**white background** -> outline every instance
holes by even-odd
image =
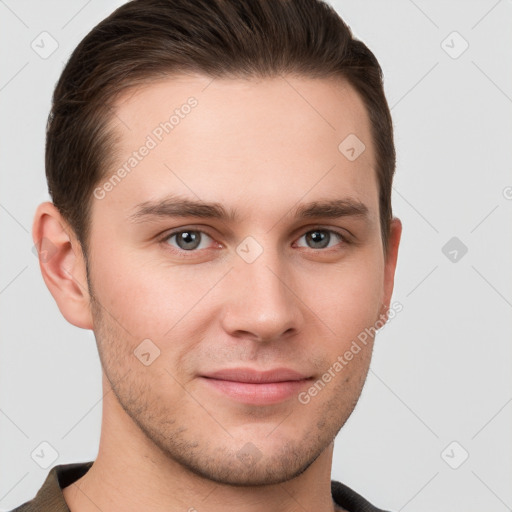
[[[371,369],[359,405],[336,439],[333,478],[343,481],[382,508],[398,511],[501,512],[512,509],[512,323],[512,161],[512,2],[508,0],[451,1],[433,0],[353,0],[331,2],[359,38],[375,53],[384,70],[386,92],[394,120],[398,162],[393,195],[394,214],[401,218],[404,226],[393,299],[403,303],[403,310],[378,335]],[[44,132],[53,88],[71,51],[93,26],[124,2],[118,1],[26,1],[0,0],[0,259],[0,510],[9,510],[34,496],[49,472],[32,461],[31,452],[45,440],[59,452],[54,465],[95,459],[101,424],[101,370],[93,334],[66,323],[41,277],[30,233],[36,205],[48,199],[44,171]],[[44,60],[30,46],[46,30],[59,44],[55,52]],[[441,249],[454,236],[469,249],[453,263]],[[469,457],[458,469],[451,469],[460,462],[466,451]]]

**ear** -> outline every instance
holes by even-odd
[[[35,213],[32,230],[32,237],[39,254],[39,262],[42,275],[46,285],[54,298],[62,314],[68,322],[80,328],[89,329],[93,328],[92,316],[90,310],[90,299],[86,276],[85,262],[80,244],[76,238],[72,229],[52,202],[44,202],[39,205]]]
[[[399,245],[401,240],[402,226],[401,220],[395,217],[391,220],[387,252],[385,256],[384,281],[382,302],[383,306],[381,312],[381,318],[383,322],[387,322],[389,308],[394,286],[394,280],[398,254]]]

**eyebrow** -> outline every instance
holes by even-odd
[[[210,219],[218,219],[225,222],[238,223],[241,217],[238,211],[233,209],[228,210],[219,202],[203,202],[177,196],[168,196],[159,200],[143,202],[135,206],[133,213],[127,219],[132,223],[148,222],[159,218],[178,217],[192,217]],[[369,210],[367,206],[358,200],[350,198],[321,200],[299,205],[292,213],[297,219],[302,219],[318,217],[334,219],[345,217],[361,217],[368,221],[369,215]]]

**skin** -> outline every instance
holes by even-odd
[[[85,261],[73,232],[51,202],[37,208],[33,229],[34,240],[49,239],[56,253],[41,265],[42,275],[64,317],[76,327],[94,330],[103,369],[103,411],[100,447],[94,464],[87,474],[63,491],[72,512],[108,511],[260,511],[339,510],[331,500],[330,479],[334,437],[351,414],[360,395],[370,363],[373,339],[308,403],[301,403],[296,394],[275,404],[260,405],[242,403],[209,386],[201,376],[210,371],[243,366],[259,370],[280,367],[292,368],[311,378],[300,390],[307,391],[350,346],[357,335],[381,319],[390,303],[401,232],[400,219],[392,220],[388,254],[383,254],[378,203],[378,187],[368,114],[356,91],[343,81],[292,76],[251,80],[209,78],[196,74],[165,79],[126,93],[118,101],[112,128],[120,135],[116,155],[119,166],[143,144],[148,134],[192,95],[199,103],[104,199],[93,199],[88,288]],[[238,209],[239,222],[193,217],[158,218],[148,222],[130,223],[128,218],[138,203],[159,198],[169,193]],[[367,218],[357,217],[296,219],[293,214],[298,204],[345,197],[360,201],[369,209]],[[355,161],[350,161],[337,149],[341,141],[353,132],[367,147]],[[201,246],[187,252],[180,237],[161,238],[175,228],[200,230]],[[151,339],[161,354],[147,367],[133,353],[143,339]],[[264,251],[250,264],[237,253],[238,245],[251,235]],[[315,228],[331,234],[327,248],[315,243],[308,236]],[[349,243],[336,236],[338,231]]]

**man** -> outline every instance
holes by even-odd
[[[330,479],[334,438],[355,408],[369,368],[376,328],[383,325],[389,313],[402,223],[391,214],[391,187],[395,162],[391,120],[376,59],[329,6],[317,0],[138,0],[125,4],[92,30],[74,51],[56,87],[47,131],[46,170],[51,200],[38,206],[32,232],[39,249],[42,275],[65,319],[77,327],[94,330],[103,371],[104,398],[100,447],[95,461],[53,467],[35,498],[15,509],[21,511],[288,511],[379,511],[355,491]]]

